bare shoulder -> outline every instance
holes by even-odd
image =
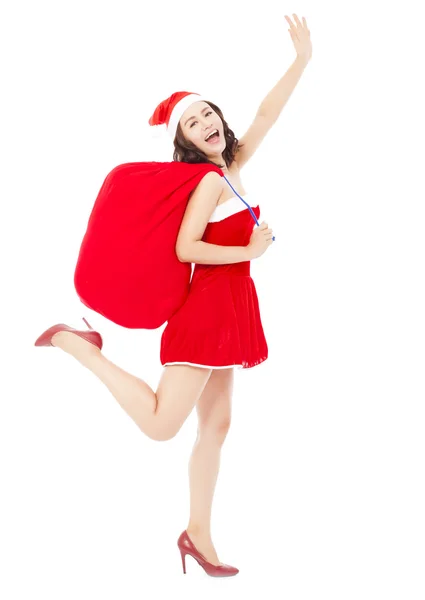
[[[223,188],[223,178],[215,171],[209,171],[200,181],[194,189],[190,192],[189,197],[190,200],[198,198],[210,197],[216,197],[218,202],[218,200],[221,192]]]
[[[186,209],[184,219],[185,223],[193,218],[206,225],[209,218],[215,209],[223,191],[222,179],[221,175],[214,171],[210,171],[203,177],[189,196],[189,200]]]
[[[202,179],[199,184],[200,189],[203,189],[208,192],[210,191],[214,191],[218,190],[222,188],[222,176],[215,171],[209,171]]]
[[[201,180],[190,194],[189,197],[190,200],[193,196],[202,198],[209,197],[209,198],[216,197],[216,204],[223,202],[233,195],[229,186],[224,177],[215,171],[209,171]],[[241,194],[245,194],[241,180],[239,167],[237,162],[235,159],[227,170],[222,171],[225,176],[234,188]]]

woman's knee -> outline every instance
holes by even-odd
[[[222,444],[225,440],[229,431],[231,423],[231,419],[230,414],[216,420],[212,420],[198,424],[198,438],[203,441],[210,441]],[[181,423],[169,422],[159,422],[151,436],[155,441],[168,441],[174,438],[181,429]]]
[[[231,405],[233,390],[233,384],[234,374],[233,370],[214,370],[197,404],[198,420],[198,439],[205,440],[209,440],[215,443],[223,443],[228,433],[231,422]]]
[[[175,437],[180,430],[202,393],[207,383],[211,373],[211,369],[206,369],[183,365],[168,366],[164,370],[156,392],[158,400],[158,404],[154,419],[155,423],[152,438],[158,441],[167,441]]]
[[[231,423],[231,417],[229,412],[217,418],[199,422],[198,429],[198,438],[202,441],[210,441],[216,443],[222,444],[225,440],[229,431]]]

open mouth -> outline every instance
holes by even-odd
[[[205,141],[206,141],[209,143],[217,143],[217,142],[219,139],[219,134],[217,130],[215,132],[207,137]]]

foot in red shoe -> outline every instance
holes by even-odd
[[[94,352],[98,354],[102,348],[103,342],[101,335],[92,328],[84,317],[83,319],[89,328],[88,330],[78,330],[63,323],[58,324],[50,327],[39,336],[35,342],[35,346],[56,346],[73,355],[77,358],[82,354],[89,352],[92,354]]]
[[[196,548],[208,562],[216,566],[220,565],[221,563],[216,552],[211,540],[187,528],[186,533],[192,543]]]
[[[81,337],[71,332],[65,331],[60,331],[52,336],[51,340],[51,344],[78,358],[83,354],[88,353],[86,352],[99,354],[100,352],[99,348],[92,343]]]
[[[192,556],[204,570],[208,575],[216,577],[232,576],[237,574],[239,571],[238,569],[229,565],[222,563],[218,565],[214,565],[208,561],[204,555],[200,553],[185,530],[179,537],[177,542],[181,555],[183,571],[186,575],[186,555]]]

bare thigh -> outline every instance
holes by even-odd
[[[233,393],[234,379],[234,368],[227,369],[217,369],[213,370],[203,391],[196,405],[198,417],[198,437],[205,437],[209,436],[223,441],[229,429],[231,420],[231,405]]]
[[[169,439],[177,433],[193,409],[196,403],[199,399],[212,373],[212,369],[198,367],[187,365],[169,365],[164,368],[157,389],[156,394],[158,402],[155,418],[161,423],[161,434],[164,439]]]

